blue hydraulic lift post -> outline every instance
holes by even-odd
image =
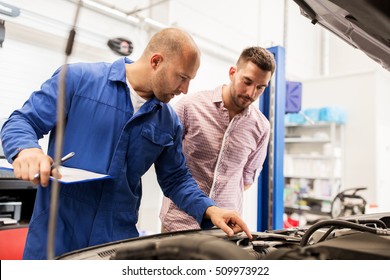
[[[259,104],[260,109],[270,122],[271,126],[270,142],[267,156],[263,166],[263,169],[258,179],[258,198],[257,221],[257,230],[260,231],[283,228],[284,198],[283,199],[284,183],[284,175],[283,171],[284,161],[284,124],[286,91],[285,68],[285,48],[278,46],[267,48],[275,57],[277,67],[269,86],[260,99]]]

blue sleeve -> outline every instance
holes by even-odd
[[[3,149],[8,161],[12,163],[13,159],[22,149],[31,148],[41,148],[37,141],[47,134],[55,127],[57,115],[57,104],[58,84],[60,69],[57,69],[51,78],[42,84],[41,89],[32,93],[29,98],[20,109],[14,111],[10,116],[3,126],[1,133],[1,138]],[[70,88],[71,82],[67,81],[66,88]]]
[[[155,167],[158,181],[165,196],[169,197],[179,208],[195,218],[199,224],[204,228],[208,228],[212,226],[211,221],[203,218],[205,212],[208,207],[215,205],[215,202],[201,191],[186,165],[186,160],[184,155],[182,152],[182,126],[178,123],[177,128],[177,132],[175,136],[173,145],[166,147],[158,159],[155,163]]]

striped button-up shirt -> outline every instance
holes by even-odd
[[[269,138],[270,126],[269,122],[256,106],[252,104],[229,121],[229,111],[224,106],[222,99],[222,85],[213,90],[195,93],[182,97],[177,103],[173,105],[183,125],[183,151],[186,157],[188,166],[199,187],[216,202],[219,207],[234,210],[242,214],[244,185],[252,185],[256,175],[261,169],[266,156]],[[200,228],[196,220],[182,211],[168,198],[164,197],[160,215],[162,226],[169,231],[174,231]]]

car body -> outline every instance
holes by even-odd
[[[318,24],[330,31],[342,39],[355,48],[359,49],[364,52],[375,61],[382,65],[385,69],[390,70],[390,2],[381,0],[293,0],[299,5],[302,15],[308,18],[312,24]]]

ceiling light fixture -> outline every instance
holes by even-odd
[[[98,3],[94,1],[88,0],[83,0],[83,5],[92,9],[96,9],[99,11],[111,16],[113,16],[128,20],[129,21],[134,24],[138,24],[137,25],[140,23],[140,19],[132,16],[130,16],[125,13],[121,11]]]

